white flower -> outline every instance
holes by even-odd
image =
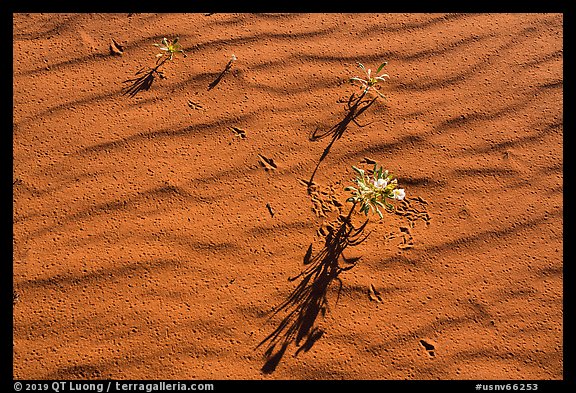
[[[375,188],[384,188],[388,185],[388,181],[385,179],[381,178],[381,179],[374,180],[374,184],[373,182]]]
[[[405,196],[405,192],[404,189],[394,189],[392,192],[393,198],[399,200],[403,200]]]

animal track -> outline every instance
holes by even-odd
[[[113,55],[121,56],[122,55],[124,51],[124,47],[117,42],[114,38],[111,38],[112,42],[110,45],[110,54]]]
[[[267,203],[266,206],[271,216],[274,217],[275,213],[275,212],[272,208],[270,204],[271,203]]]
[[[424,220],[427,226],[428,224],[429,226],[431,218],[425,206],[429,203],[419,196],[414,198],[410,198],[406,197],[402,200],[400,205],[395,208],[395,214],[406,217],[409,221],[410,228],[414,228],[414,222],[420,219]],[[411,203],[414,201],[418,202],[420,206],[417,207]]]
[[[243,130],[239,128],[235,127],[231,127],[232,131],[236,134],[235,135],[243,139],[247,138],[246,137],[246,132]]]
[[[360,161],[369,165],[375,165],[376,163],[376,161],[370,158],[366,157],[364,157],[364,159]]]
[[[435,346],[432,344],[422,339],[421,338],[420,343],[425,349],[430,357],[434,357],[435,355]]]
[[[192,101],[193,100],[188,100],[188,106],[193,109],[198,110],[202,109],[204,107],[200,104]]]
[[[317,217],[327,217],[327,213],[337,210],[340,212],[342,205],[338,200],[334,188],[331,186],[325,186],[325,187],[313,182],[311,183],[301,179],[299,180],[302,184],[307,185],[308,193],[311,198],[313,205],[312,209]]]
[[[258,154],[258,156],[260,159],[260,163],[264,168],[267,171],[271,171],[277,169],[277,165],[275,163],[273,159],[270,159],[261,155],[262,154]]]
[[[375,301],[379,303],[383,302],[382,301],[382,298],[380,294],[375,288],[373,284],[370,284],[369,297],[371,301]]]

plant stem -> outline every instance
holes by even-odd
[[[164,57],[162,61],[155,66],[152,70],[154,72],[158,72],[159,67],[160,67],[168,60],[170,59],[168,57]]]
[[[351,217],[354,210],[358,202],[356,201],[354,201],[352,206],[348,214],[345,219],[345,221],[349,222],[351,221]]]

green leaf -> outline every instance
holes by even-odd
[[[383,68],[383,67],[387,65],[387,62],[386,61],[382,63],[378,68],[376,72],[377,75]]]
[[[351,79],[350,77],[350,82],[357,81],[362,82],[360,83],[365,84],[368,83],[364,80],[358,77],[352,77]]]
[[[382,212],[377,208],[379,207],[376,207],[376,211],[379,216],[382,220],[383,217],[383,215]]]
[[[366,73],[366,70],[363,64],[359,62],[358,63],[359,67],[362,68]]]
[[[358,168],[354,166],[352,166],[353,170],[357,172],[357,173],[363,177],[364,175],[364,170]]]

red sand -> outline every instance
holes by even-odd
[[[562,347],[563,81],[562,14],[217,14],[16,14],[14,18],[14,378],[23,379],[563,379]],[[287,309],[270,316],[302,283],[303,260],[312,242],[314,255],[322,250],[326,225],[350,209],[343,187],[352,184],[352,165],[362,166],[366,156],[395,173],[413,209],[396,202],[412,215],[386,214],[382,221],[371,215],[368,240],[343,252],[346,258],[362,257],[352,269],[312,278],[310,298],[291,303],[296,312],[313,313],[327,301],[326,313],[290,319]],[[347,78],[360,74],[358,61],[373,69],[385,60],[390,78],[380,89],[385,95],[346,126],[318,167],[310,194],[305,186],[331,139],[309,140],[311,133],[327,131],[347,118],[345,102],[356,89]],[[161,66],[166,79],[156,78],[150,87],[131,97],[121,92],[138,69],[154,65],[155,42],[178,35],[187,54]],[[285,320],[277,339],[288,346],[283,357],[265,358],[269,342],[257,346]],[[209,89],[234,53],[238,59],[214,88]],[[288,329],[303,329],[300,352]],[[266,170],[258,155],[272,159],[278,168]],[[111,54],[112,39],[121,47],[122,54]],[[363,215],[354,214],[354,226],[363,223]],[[245,131],[246,137],[237,136],[232,126]]]

